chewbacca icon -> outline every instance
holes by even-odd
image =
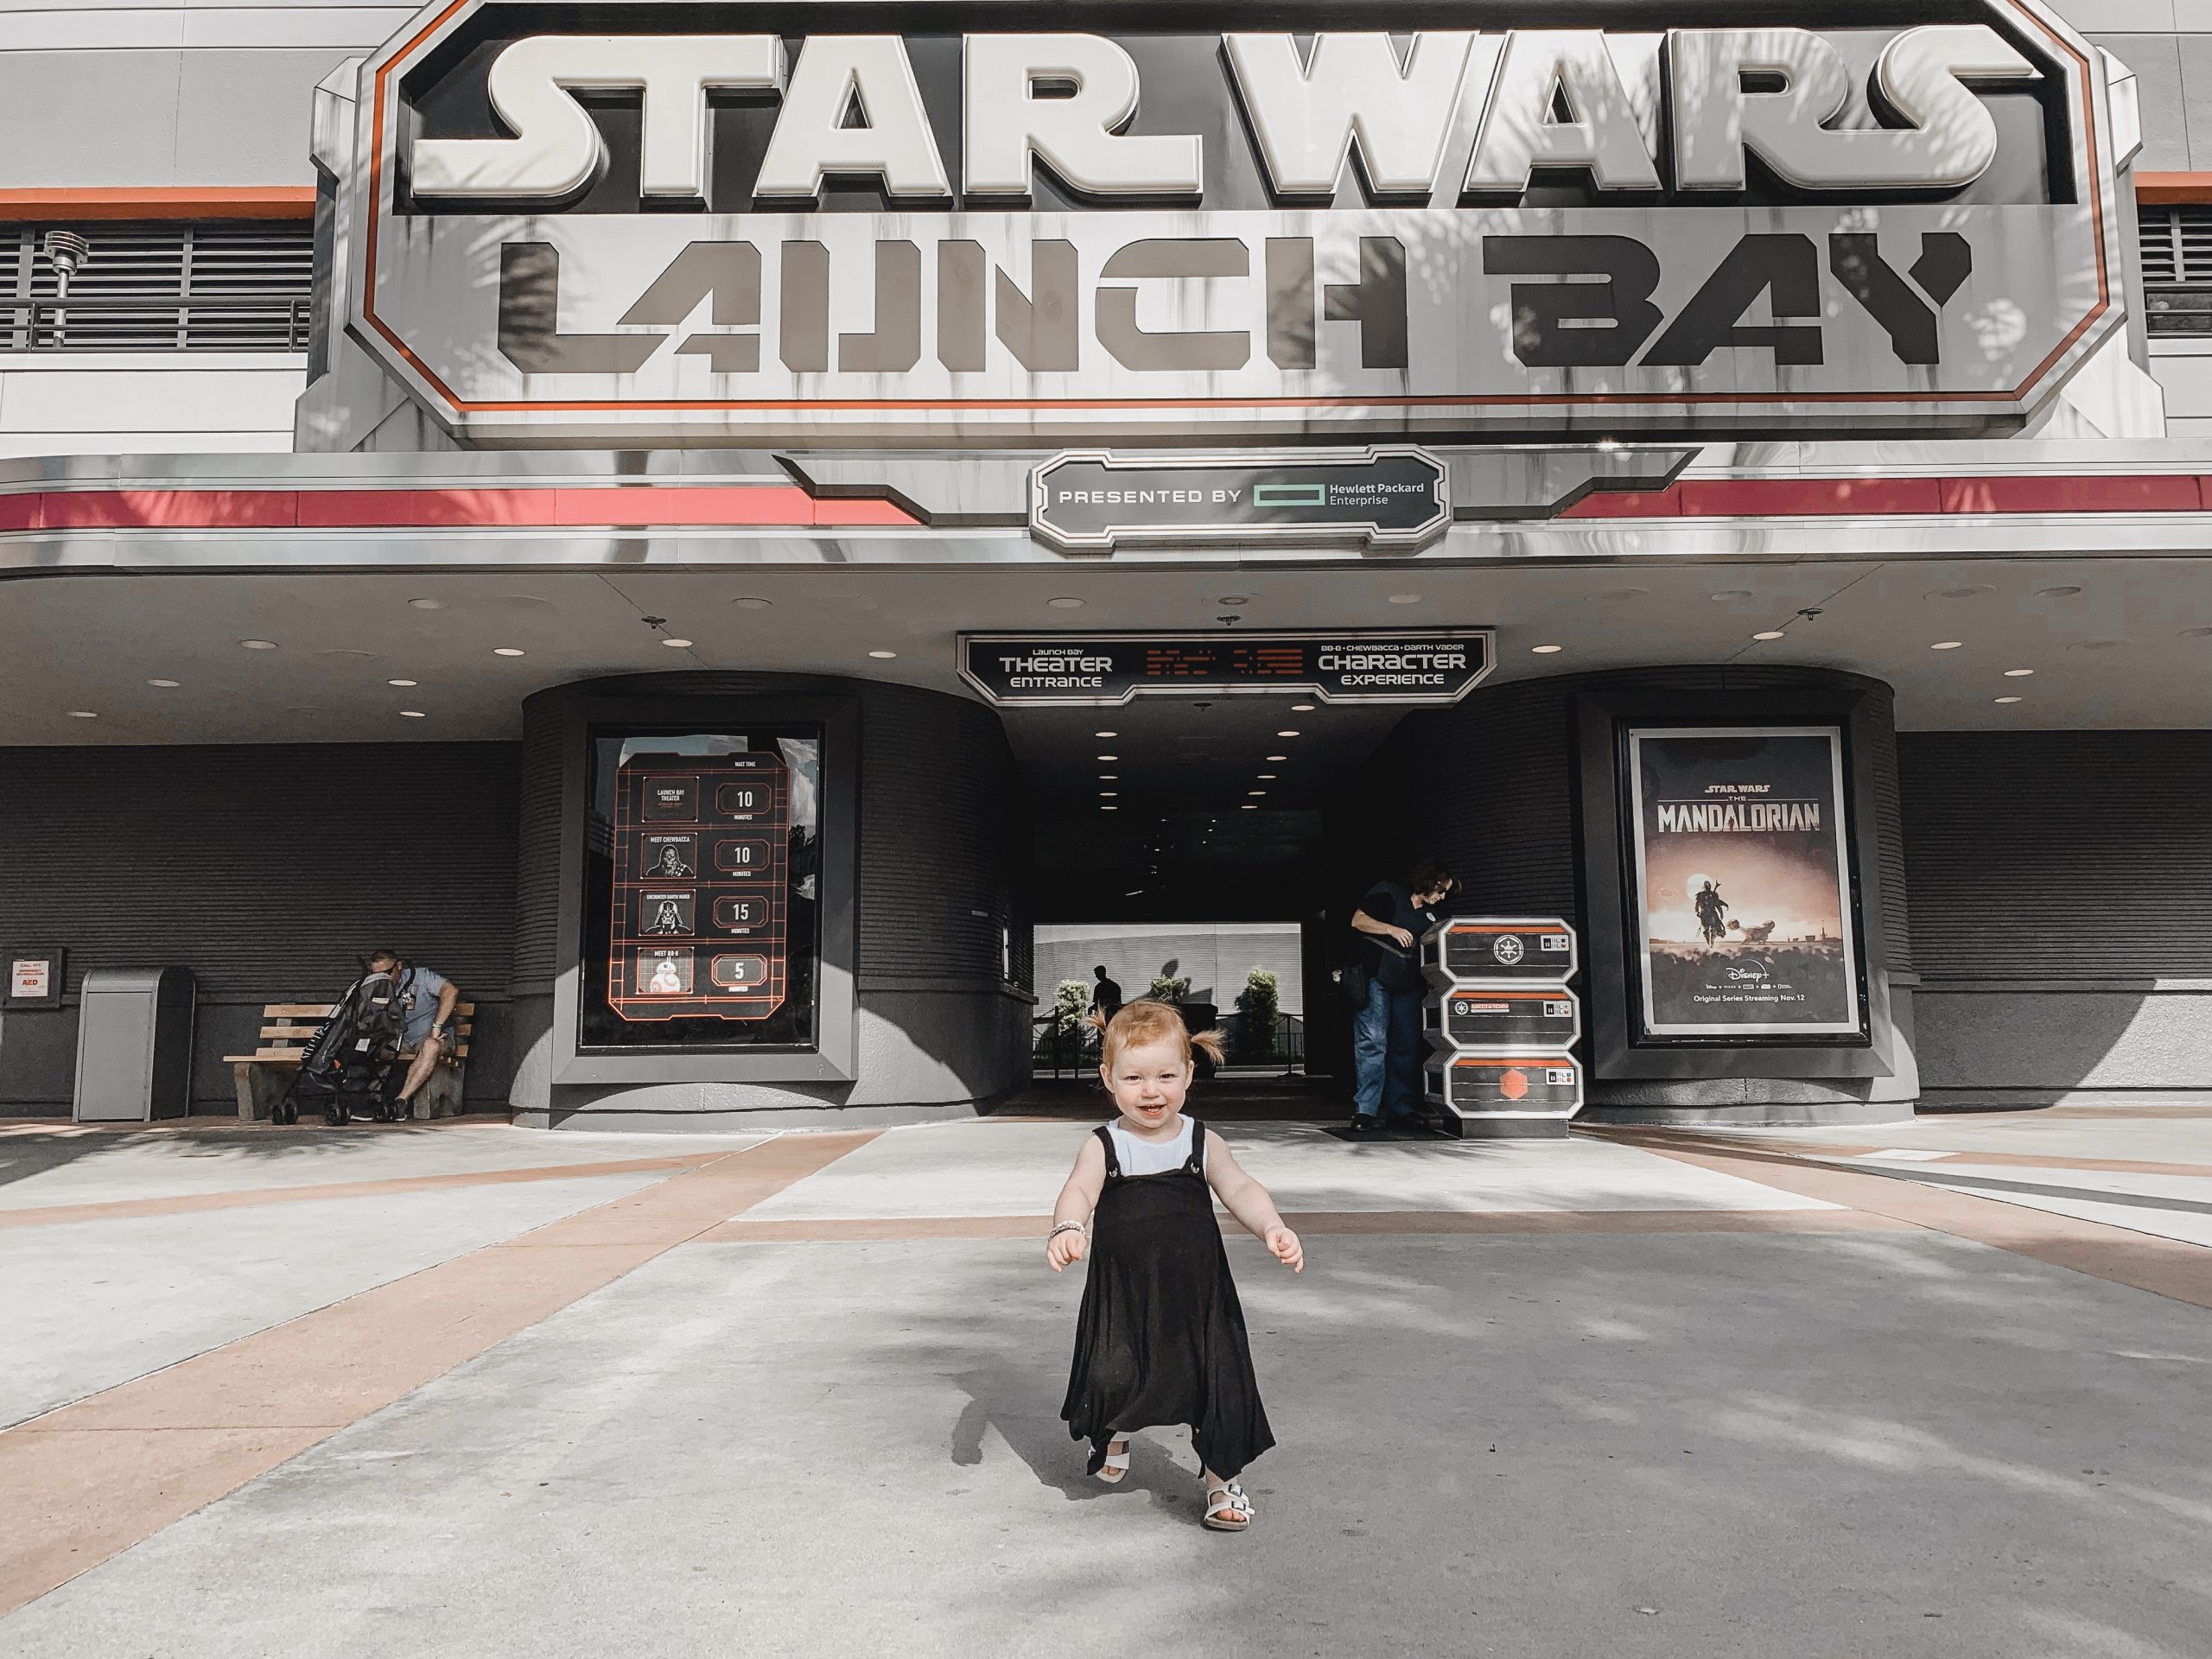
[[[651,874],[657,876],[689,878],[694,874],[692,868],[685,861],[680,847],[673,842],[662,844],[657,863],[652,867]]]
[[[689,931],[676,899],[664,899],[659,904],[652,919],[644,930],[646,933],[664,935],[683,934]]]
[[[683,977],[673,959],[663,958],[654,969],[648,985],[648,993],[658,995],[677,995],[683,991]]]

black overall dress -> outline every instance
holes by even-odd
[[[1110,1440],[1147,1427],[1188,1424],[1202,1465],[1227,1480],[1274,1444],[1256,1386],[1244,1321],[1204,1170],[1206,1129],[1192,1119],[1192,1151],[1183,1166],[1157,1173],[1131,1177],[1122,1173],[1111,1135],[1103,1125],[1096,1132],[1105,1151],[1106,1178],[1095,1215],[1070,1382],[1062,1413],[1074,1439],[1091,1440],[1090,1472],[1100,1470]]]

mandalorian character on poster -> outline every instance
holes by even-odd
[[[1843,804],[1840,732],[1832,728],[1633,729],[1629,735],[1643,1033],[1649,1037],[1796,1037],[1856,1033],[1861,1027]]]

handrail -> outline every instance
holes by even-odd
[[[0,352],[110,352],[120,350],[307,350],[312,327],[311,296],[102,296],[63,298],[51,296],[0,299]],[[196,319],[209,327],[228,315],[283,324],[283,340],[191,339]],[[72,321],[96,340],[81,343],[69,340]],[[126,326],[101,320],[123,317],[133,320]]]

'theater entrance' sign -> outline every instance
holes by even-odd
[[[1288,692],[1311,694],[1332,703],[1446,704],[1459,701],[1487,675],[1493,663],[1492,635],[1488,630],[1441,630],[1428,632],[1231,633],[1197,636],[1125,634],[1037,636],[964,635],[960,642],[962,677],[996,706],[1119,706],[1141,695],[1206,696]]]
[[[351,149],[329,123],[318,153],[340,176],[349,334],[438,419],[474,442],[990,445],[1319,442],[1534,432],[2000,429],[2018,425],[2124,321],[2114,143],[2103,62],[2036,0],[1932,0],[1909,9],[1830,0],[1786,9],[1724,0],[1499,0],[1471,30],[1420,0],[1338,6],[1107,8],[1075,30],[1015,0],[893,3],[849,15],[803,0],[683,0],[615,8],[586,0],[439,0],[360,70]]]

